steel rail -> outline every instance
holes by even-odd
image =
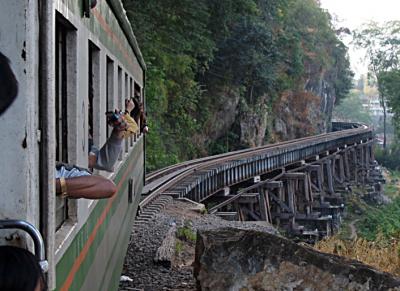
[[[149,173],[146,177],[146,184],[151,182],[180,169],[187,167],[204,162],[221,158],[230,157],[240,154],[244,153],[253,152],[256,150],[262,150],[281,145],[282,146],[320,137],[324,137],[330,134],[337,134],[339,131],[332,131],[334,132],[316,135],[283,142],[272,144],[270,144],[254,148],[239,150],[212,156],[187,161],[166,167],[156,171]],[[359,130],[360,128],[364,129],[368,128],[365,124],[357,123],[333,122],[332,124],[341,131],[350,130]]]
[[[349,137],[371,132],[371,130],[366,126],[362,124],[353,123],[351,124],[338,124],[345,128],[350,128],[348,129],[307,137],[279,143],[267,145],[255,148],[236,151],[228,153],[194,160],[185,162],[168,167],[152,173],[148,177],[147,181],[156,182],[158,179],[161,182],[155,184],[148,195],[139,203],[139,211],[145,207],[160,195],[167,190],[178,184],[179,182],[197,171],[209,168],[213,166],[228,162],[234,160],[240,160],[254,156],[258,156],[276,150],[280,150],[282,153],[291,148],[291,146],[303,146],[312,143],[333,141],[337,139]],[[166,175],[172,175],[166,179],[160,179]]]

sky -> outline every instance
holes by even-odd
[[[347,27],[352,30],[356,29],[366,22],[373,20],[379,22],[394,20],[400,20],[400,0],[320,0],[322,8],[327,9],[332,15],[336,15],[338,18],[340,26]],[[361,61],[363,54],[363,52],[355,50],[348,44],[349,40],[344,40],[347,45],[349,45],[349,51],[352,68],[355,72],[357,76],[367,72],[367,66]]]

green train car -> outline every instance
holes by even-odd
[[[55,162],[60,161],[87,167],[88,163],[89,133],[93,136],[94,144],[100,147],[104,144],[111,130],[106,121],[105,112],[117,108],[124,109],[124,99],[135,95],[145,102],[145,64],[130,24],[127,18],[121,0],[41,0],[37,1],[21,0],[14,1],[0,0],[0,51],[8,57],[19,84],[18,98],[0,118],[1,142],[0,158],[2,162],[0,178],[0,221],[19,220],[28,222],[38,229],[43,238],[45,257],[48,263],[47,279],[50,290],[116,290],[144,182],[144,134],[137,134],[125,140],[123,151],[112,173],[100,171],[95,172],[113,180],[119,190],[112,198],[99,200],[58,198],[55,194]],[[34,252],[34,245],[30,237],[18,230],[0,230],[0,244],[25,245]]]

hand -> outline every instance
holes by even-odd
[[[133,109],[135,108],[135,104],[132,99],[126,99],[125,102],[125,107],[126,111],[130,114]]]
[[[122,131],[126,130],[127,126],[123,115],[119,109],[115,109],[115,111],[113,112],[108,112],[106,113],[107,117],[107,123],[111,126],[118,131]]]
[[[148,133],[149,131],[148,125],[147,127],[146,125],[143,129],[144,134],[145,133]]]

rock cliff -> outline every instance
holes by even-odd
[[[212,110],[206,131],[201,139],[205,142],[211,140],[217,140],[226,136],[228,132],[234,133],[237,139],[234,143],[239,146],[229,149],[230,151],[239,147],[255,147],[271,142],[278,142],[326,132],[329,128],[331,121],[333,108],[336,98],[332,83],[328,82],[327,78],[327,74],[320,73],[307,80],[302,80],[297,87],[301,89],[285,90],[280,96],[274,100],[266,95],[259,97],[257,101],[253,103],[241,97],[238,90],[229,90],[227,89],[219,90],[211,95],[218,96],[218,105]]]

